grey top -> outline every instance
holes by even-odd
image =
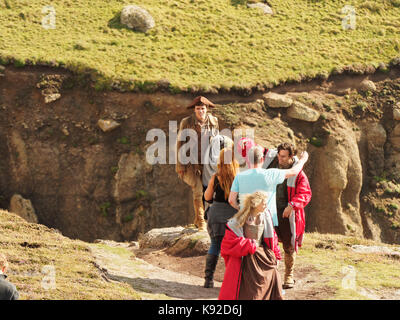
[[[16,288],[13,284],[6,280],[7,276],[3,274],[0,274],[0,300],[18,300],[19,298],[19,294]]]

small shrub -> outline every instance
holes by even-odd
[[[123,222],[127,223],[128,222],[132,221],[134,217],[135,216],[131,213],[129,214],[128,215],[123,217]]]
[[[101,214],[106,217],[107,215],[108,217],[108,210],[111,206],[111,203],[110,202],[106,202],[102,204],[101,203],[100,208]]]
[[[14,62],[14,66],[18,68],[24,67],[25,66],[25,62],[21,60],[16,59]]]
[[[309,139],[309,143],[315,146],[316,147],[321,147],[322,145],[323,144],[321,139],[317,137],[311,137],[313,138]]]
[[[112,174],[116,174],[118,172],[119,168],[118,166],[112,166],[111,169]]]
[[[356,108],[360,109],[361,111],[365,111],[367,109],[368,105],[366,102],[358,102],[356,106]]]
[[[122,143],[120,144],[124,144],[126,145],[130,143],[128,138],[126,137],[122,137],[118,139],[117,138],[117,142]]]
[[[380,206],[376,206],[375,208],[377,212],[382,213],[386,213],[386,212],[385,208]]]
[[[144,198],[146,198],[148,196],[148,192],[145,190],[138,190],[136,193],[136,195],[137,199]]]
[[[400,8],[400,0],[390,0],[390,2],[393,7]]]
[[[396,230],[400,228],[400,223],[396,222],[394,222],[393,224],[392,222],[391,229]]]
[[[376,182],[387,182],[386,173],[384,172],[382,176],[374,176],[374,178]]]
[[[87,45],[86,44],[82,42],[77,42],[79,43],[74,44],[73,49],[76,50],[87,50],[89,49]]]

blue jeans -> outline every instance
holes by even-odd
[[[219,256],[221,248],[221,244],[223,237],[224,236],[218,236],[216,237],[212,237],[210,238],[211,242],[210,249],[209,247],[208,254]]]

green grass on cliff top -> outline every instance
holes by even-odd
[[[297,80],[322,74],[328,74],[336,67],[358,64],[378,66],[379,62],[387,62],[399,55],[400,43],[400,0],[365,1],[361,0],[334,0],[330,1],[306,0],[287,1],[269,0],[276,14],[272,16],[263,14],[261,10],[246,8],[246,0],[109,0],[69,0],[61,1],[27,0],[0,0],[0,57],[14,57],[16,66],[23,66],[25,60],[49,62],[53,61],[75,71],[81,71],[86,68],[96,70],[101,75],[97,80],[99,86],[114,79],[135,83],[138,87],[164,79],[168,80],[173,88],[210,90],[214,88],[249,87],[257,85],[272,85],[289,80]],[[119,24],[119,14],[123,6],[132,3],[142,6],[150,12],[155,20],[157,26],[145,34],[132,31]],[[350,4],[356,9],[356,30],[346,30],[342,29],[342,20],[345,16],[341,8]],[[46,15],[41,9],[49,4],[56,9],[56,28],[47,30],[42,27],[41,21]]]

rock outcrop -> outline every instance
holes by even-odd
[[[316,149],[311,153],[309,166],[312,173],[310,180],[313,193],[312,203],[309,204],[307,220],[308,230],[324,233],[335,233],[344,234],[351,233],[362,236],[363,230],[360,212],[360,205],[359,200],[362,184],[362,169],[360,156],[358,150],[358,146],[357,137],[343,118],[339,118],[335,124],[336,131],[328,137],[326,145]]]
[[[35,211],[31,202],[29,199],[25,199],[20,195],[16,194],[11,198],[9,211],[16,214],[28,222],[33,223],[38,223],[38,219],[36,215]]]

